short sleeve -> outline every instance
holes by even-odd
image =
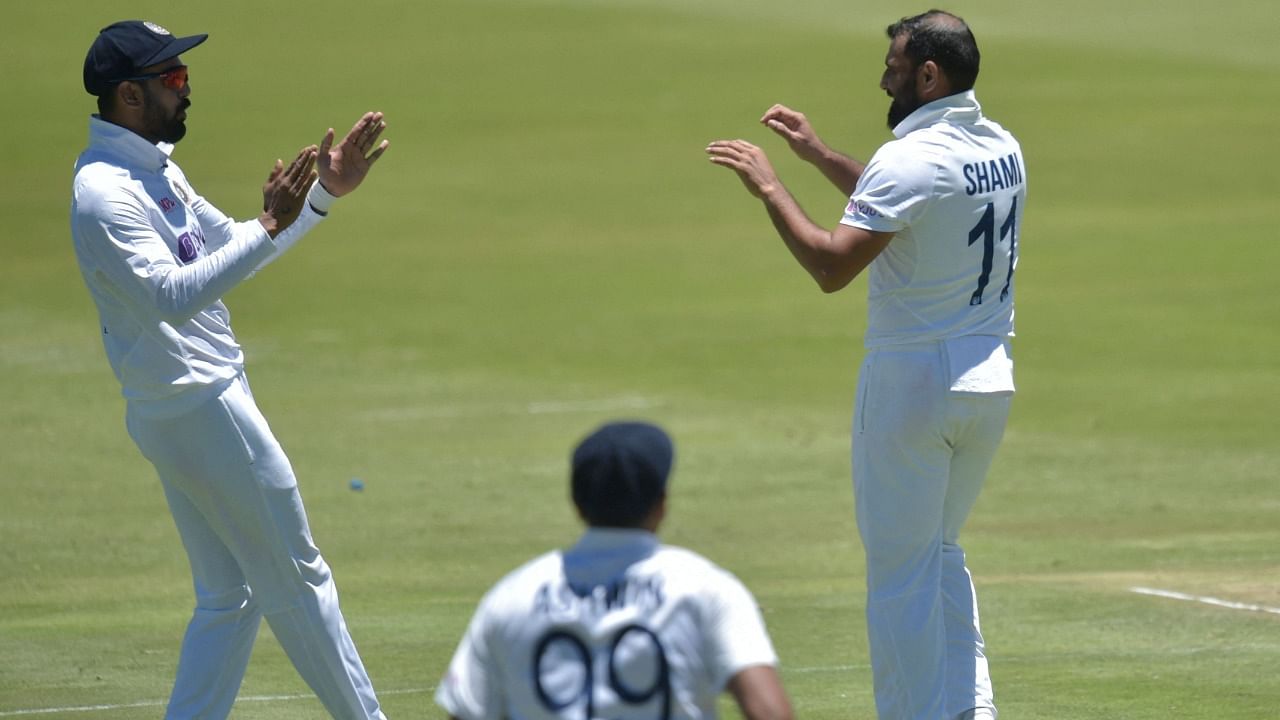
[[[910,152],[910,146],[901,141],[886,143],[872,158],[861,175],[840,223],[877,232],[900,232],[920,216],[932,196],[938,168],[924,153]]]
[[[758,665],[777,666],[778,660],[755,600],[742,582],[726,571],[721,571],[707,605],[708,649],[708,663],[717,689],[722,690],[733,676],[745,668]]]
[[[435,694],[435,702],[451,716],[464,720],[498,720],[503,717],[502,686],[496,658],[489,644],[489,596],[481,603],[451,661],[448,669]]]

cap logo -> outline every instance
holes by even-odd
[[[150,22],[143,22],[144,26],[152,32],[159,35],[171,35],[171,33],[165,28],[157,24]]]

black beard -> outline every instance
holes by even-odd
[[[155,141],[176,144],[186,135],[185,121],[177,117],[179,112],[183,111],[190,106],[190,101],[185,98],[171,116],[166,116],[160,104],[151,100],[150,93],[144,84],[144,95],[147,95],[147,107],[144,118],[148,133]]]
[[[905,88],[893,97],[888,113],[888,127],[892,130],[912,113],[922,105],[913,88]]]
[[[160,140],[172,144],[176,144],[185,136],[186,132],[185,122],[175,119],[165,127],[165,134],[160,136]]]
[[[177,143],[185,136],[187,129],[185,125],[185,120],[177,118],[177,113],[186,109],[191,104],[185,100],[174,113],[174,115],[164,119],[157,128],[160,140],[173,144]]]

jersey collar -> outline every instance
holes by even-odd
[[[941,122],[960,124],[971,124],[982,118],[981,107],[976,98],[975,92],[971,89],[966,91],[937,99],[918,108],[892,129],[895,137],[901,139],[911,132]]]
[[[165,167],[174,148],[173,144],[162,142],[153,144],[130,130],[102,119],[97,114],[90,116],[90,146],[108,151],[126,161],[129,165],[157,172]]]
[[[608,584],[623,575],[628,567],[649,557],[657,550],[660,544],[656,535],[645,530],[604,528],[589,528],[576,544],[563,552],[562,556],[566,578],[571,586],[577,591]]]

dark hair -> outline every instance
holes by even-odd
[[[934,9],[912,17],[905,17],[889,26],[885,31],[892,41],[906,34],[905,53],[917,67],[930,59],[940,67],[950,81],[955,92],[962,92],[973,88],[979,71],[980,55],[975,38],[966,23],[959,17],[945,11]]]
[[[657,426],[641,422],[614,422],[602,426],[582,441],[572,455],[571,487],[573,500],[587,524],[594,527],[638,528],[666,495],[666,487],[674,456],[674,447],[668,435]]]
[[[98,111],[98,115],[104,118],[114,110],[117,103],[117,89],[120,83],[114,83],[107,86],[104,92],[96,97]]]

